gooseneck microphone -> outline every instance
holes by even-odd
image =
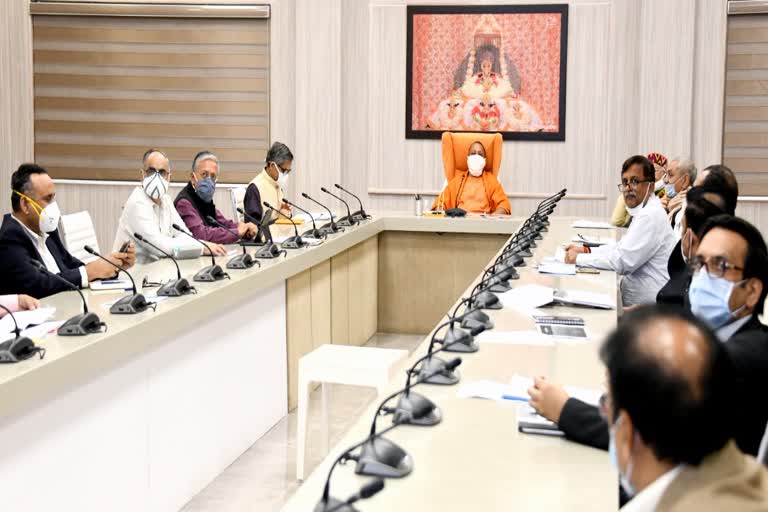
[[[467,332],[462,330],[451,337],[446,336],[441,340],[436,339],[440,330],[462,320],[476,310],[472,309],[458,316],[452,316],[446,321],[438,325],[432,333],[426,357],[422,358],[425,362],[421,366],[419,372],[423,381],[430,384],[445,385],[453,385],[459,382],[460,378],[456,372],[446,370],[446,362],[438,357],[433,357],[434,352],[451,351],[473,352],[479,349],[473,338],[485,330],[485,326],[478,326]],[[458,347],[463,344],[468,346],[462,350],[450,350],[454,347]],[[443,348],[434,351],[434,343],[440,343]],[[435,374],[427,379],[426,374]]]
[[[301,235],[304,236],[314,238],[319,240],[326,237],[326,234],[317,229],[314,218],[309,211],[304,209],[284,198],[283,198],[282,202],[308,215],[311,220],[313,228],[308,230]]]
[[[204,282],[211,282],[223,279],[228,276],[218,264],[216,264],[214,255],[209,246],[189,233],[178,225],[174,223],[172,226],[175,230],[187,236],[201,245],[209,251],[211,259],[211,265],[205,267],[199,270],[193,277],[193,281]]]
[[[302,192],[302,197],[311,201],[328,211],[330,220],[329,222],[319,228],[322,233],[326,234],[332,234],[345,231],[342,227],[338,226],[334,220],[332,211],[325,205],[311,197],[306,193]]]
[[[347,216],[341,218],[338,222],[338,226],[350,227],[357,224],[357,221],[352,217],[350,209],[348,204],[345,200],[329,191],[325,187],[321,187],[321,191],[335,198],[340,201],[345,205],[347,212]]]
[[[369,216],[364,210],[362,202],[359,197],[343,187],[338,184],[334,184],[334,187],[354,197],[358,202],[360,206],[360,209],[352,214],[352,219],[358,222],[372,218],[370,214]]]
[[[359,491],[342,502],[328,508],[320,509],[320,512],[351,512],[357,510],[352,505],[356,502],[363,499],[367,499],[373,496],[382,490],[385,485],[383,479],[377,478],[362,486]]]
[[[279,245],[274,242],[269,226],[269,220],[267,216],[263,214],[262,220],[257,222],[259,229],[256,239],[260,239],[263,235],[265,241],[263,244],[253,243],[253,245],[263,245],[255,254],[255,258],[268,259],[276,258],[282,253],[287,253],[281,250]],[[236,210],[244,216],[251,219],[251,221],[256,221],[253,217],[246,213],[243,209],[238,207]],[[243,245],[249,245],[246,241]]]
[[[138,240],[153,248],[174,262],[177,272],[177,280],[172,280],[164,284],[158,289],[157,294],[159,296],[175,297],[185,295],[191,293],[196,293],[196,289],[190,285],[186,278],[182,278],[180,268],[175,258],[170,254],[148,240],[145,237],[138,233],[133,233],[134,237]]]
[[[254,260],[247,252],[245,245],[241,245],[242,249],[242,253],[234,256],[227,262],[226,267],[229,269],[246,269],[250,268],[256,264],[261,265],[258,261]],[[225,230],[237,238],[239,243],[243,241],[238,233],[229,228],[210,215],[205,218],[211,223]],[[214,262],[214,257],[211,251],[211,258]]]
[[[66,286],[70,290],[74,290],[79,294],[82,303],[83,313],[74,316],[67,320],[58,328],[57,333],[60,336],[80,336],[106,331],[106,324],[94,313],[89,311],[87,302],[80,288],[61,276],[48,270],[43,263],[37,260],[31,260],[32,264],[42,273],[50,276]]]
[[[30,338],[21,336],[21,331],[13,313],[6,307],[0,304],[0,308],[6,311],[11,318],[14,324],[14,338],[0,343],[0,363],[15,363],[29,358],[36,353],[40,353],[40,359],[44,358],[46,352],[44,348],[36,346]]]
[[[151,307],[154,311],[156,308],[156,303],[147,301],[143,294],[137,292],[137,288],[134,280],[132,276],[127,270],[111,261],[93,249],[92,247],[86,245],[82,248],[90,254],[106,262],[118,270],[118,273],[122,272],[127,275],[131,282],[132,286],[132,294],[124,296],[115,302],[110,308],[110,313],[115,314],[134,314],[142,312]]]
[[[299,234],[295,224],[290,217],[286,215],[278,209],[272,206],[265,200],[263,203],[264,206],[273,211],[278,215],[287,219],[293,228],[296,235],[285,240],[281,245],[284,249],[298,249],[303,247],[306,245]]]

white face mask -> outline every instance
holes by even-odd
[[[276,182],[284,190],[287,185],[289,177],[288,173],[279,172],[278,178]]]
[[[151,199],[158,200],[167,193],[169,185],[165,179],[161,178],[159,174],[156,174],[145,177],[142,182],[142,185],[145,192]]]
[[[58,227],[61,215],[60,210],[57,203],[54,201],[45,207],[39,214],[39,227],[42,232],[49,233],[55,231]]]
[[[469,155],[467,161],[469,173],[473,176],[477,177],[482,175],[486,163],[486,159],[482,156],[478,154],[472,154],[474,155]]]
[[[627,206],[625,206],[626,210],[629,214],[629,215],[633,217],[644,207],[646,200],[648,197],[650,191],[650,187],[649,186],[644,197],[642,201],[636,206],[631,208]]]

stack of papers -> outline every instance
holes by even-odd
[[[603,222],[586,220],[576,220],[572,225],[573,228],[579,228],[602,229],[612,229],[616,227],[607,222]]]
[[[15,318],[22,335],[32,338],[40,338],[52,330],[55,330],[63,321],[54,326],[57,322],[46,322],[55,315],[56,309],[52,307],[48,307],[27,311],[18,311],[13,314]],[[5,314],[0,321],[0,341],[4,341],[13,338],[15,326],[13,320],[9,314]]]
[[[327,212],[310,212],[312,218],[308,215],[304,213],[297,213],[291,216],[296,220],[300,220],[311,223],[313,217],[315,222],[322,221],[330,221],[330,214]],[[337,217],[335,214],[333,218]]]

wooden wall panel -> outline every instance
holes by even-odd
[[[348,310],[349,344],[361,346],[377,332],[378,298],[378,242],[377,237],[373,237],[349,249],[348,253]]]
[[[289,410],[297,405],[298,395],[298,361],[305,354],[314,350],[312,318],[312,293],[311,268],[286,280],[286,321],[288,396],[288,406]]]
[[[350,304],[349,287],[350,289],[349,268],[349,251],[346,251],[331,258],[331,329],[332,343],[346,345],[350,344],[349,313]]]

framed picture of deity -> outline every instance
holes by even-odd
[[[440,138],[443,131],[500,132],[506,140],[565,141],[568,5],[562,4],[536,5],[407,6],[406,139]]]

